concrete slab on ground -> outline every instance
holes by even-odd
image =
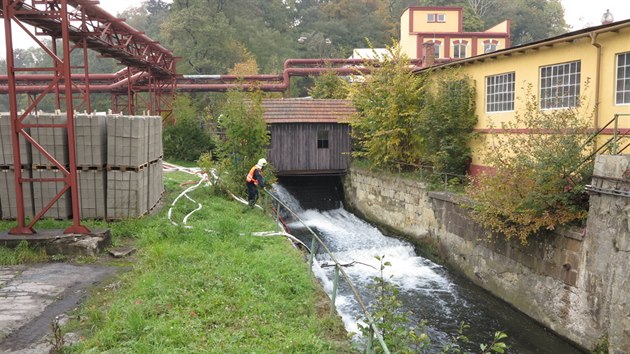
[[[53,322],[57,317],[70,311],[78,306],[88,293],[88,289],[114,274],[123,268],[98,265],[77,265],[62,263],[48,263],[35,265],[0,266],[0,353],[48,353],[52,346],[49,337]]]
[[[111,246],[111,234],[109,229],[104,230],[92,230],[91,234],[84,235],[80,234],[64,234],[62,230],[42,230],[30,235],[12,235],[5,231],[0,234],[0,245],[8,247],[14,247],[24,240],[30,244],[39,246],[44,248],[48,255],[60,254],[72,256],[80,255],[85,256],[96,256],[102,253],[106,247]]]

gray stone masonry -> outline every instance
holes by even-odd
[[[584,264],[578,280],[578,286],[586,290],[589,296],[585,301],[584,307],[591,309],[596,315],[597,324],[608,338],[610,353],[630,353],[630,184],[630,156],[621,156],[603,155],[597,156],[594,169],[592,185],[602,189],[605,193],[591,193],[589,215],[583,251],[581,255]]]
[[[622,194],[630,195],[630,156],[597,156],[593,185],[614,192],[591,195],[587,227],[583,230],[560,230],[542,237],[532,237],[527,245],[488,232],[471,220],[466,207],[469,201],[451,194],[428,192],[422,182],[408,181],[359,169],[351,169],[344,180],[347,205],[370,220],[390,228],[418,243],[431,243],[448,264],[474,282],[562,336],[589,350],[593,350],[599,341],[608,338],[610,354],[630,353],[630,256],[630,198]]]

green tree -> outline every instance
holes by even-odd
[[[262,157],[266,156],[269,143],[266,124],[263,119],[262,92],[246,92],[233,90],[228,92],[226,101],[217,120],[222,137],[218,144],[219,172],[222,183],[225,188],[235,193],[241,193],[245,189],[244,179],[251,167]]]
[[[502,124],[502,133],[491,134],[484,161],[496,170],[478,177],[467,191],[472,200],[472,217],[488,230],[502,233],[508,238],[516,237],[526,244],[529,237],[543,230],[553,230],[558,226],[581,220],[587,215],[583,200],[583,186],[590,178],[592,171],[592,162],[584,164],[587,153],[591,151],[592,143],[589,139],[590,117],[585,107],[549,110],[540,110],[538,102],[529,85],[525,99],[526,107],[522,112],[517,112],[514,121]],[[504,132],[515,132],[524,129],[528,130],[528,134],[508,133]]]
[[[464,175],[471,155],[469,143],[474,137],[473,132],[477,122],[477,117],[475,113],[475,90],[470,78],[456,71],[443,71],[441,72],[427,73],[431,78],[429,82],[428,98],[424,108],[426,117],[421,128],[421,133],[425,138],[428,154],[428,158],[436,169],[441,172]]]
[[[314,86],[308,91],[310,96],[316,99],[347,99],[349,92],[348,87],[348,83],[331,70],[321,75],[317,76],[314,80]]]
[[[214,142],[211,135],[205,126],[205,121],[199,112],[192,103],[190,98],[186,95],[179,95],[175,100],[173,104],[173,113],[176,123],[165,127],[163,135],[164,156],[167,158],[186,161],[195,161],[204,153],[211,152],[214,148]]]
[[[564,19],[564,11],[559,0],[497,0],[497,5],[493,11],[489,11],[483,18],[487,24],[492,25],[510,19],[511,44],[514,46],[540,40],[562,34],[568,32],[568,26]]]
[[[388,48],[389,54],[377,66],[370,67],[371,74],[357,79],[365,78],[363,83],[358,82],[350,86],[350,96],[358,112],[356,116],[351,120],[352,132],[359,145],[359,149],[355,152],[355,156],[365,157],[376,166],[384,167],[407,168],[411,165],[419,164],[427,155],[427,148],[422,126],[424,122],[424,117],[420,109],[425,103],[425,77],[413,74],[410,69],[409,61],[400,51],[398,45]]]

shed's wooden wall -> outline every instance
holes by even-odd
[[[337,173],[344,173],[349,166],[351,147],[350,128],[348,124],[328,123],[276,123],[268,125],[271,133],[271,147],[268,157],[278,175]],[[327,149],[317,148],[317,135],[319,130],[329,130],[329,145]]]

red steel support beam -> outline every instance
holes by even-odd
[[[18,17],[29,11],[23,9],[24,1],[6,0],[2,2],[2,15],[4,20],[7,61],[7,83],[8,87],[14,163],[17,213],[17,226],[8,231],[13,234],[35,234],[34,226],[61,196],[69,190],[71,197],[73,224],[63,232],[68,233],[89,233],[88,229],[81,225],[78,192],[74,127],[73,91],[71,69],[68,6],[67,0],[63,0],[59,2],[46,2],[48,6],[44,12],[49,20],[57,20],[61,26],[61,32],[56,36],[52,35],[52,49],[48,48],[31,33]],[[16,68],[14,61],[12,23],[16,24],[31,36],[53,60],[53,68]],[[22,177],[21,170],[22,165],[19,140],[21,136],[63,173],[61,178],[26,179]],[[18,114],[16,76],[17,71],[52,71],[52,80],[27,107],[22,114]],[[68,137],[69,170],[23,129],[29,127],[66,128]],[[23,183],[40,183],[54,183],[63,182],[64,186],[35,216],[26,226],[24,207]],[[65,101],[66,119],[65,123],[48,124],[24,123],[25,118],[33,111],[46,94],[56,91],[57,105],[58,109],[62,107],[61,92],[62,88]],[[62,47],[62,57],[58,57],[56,38],[61,39]],[[33,5],[42,3],[33,1]]]

